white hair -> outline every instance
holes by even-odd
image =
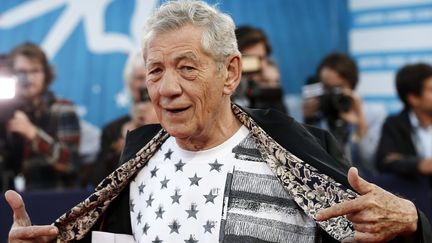
[[[123,77],[124,83],[129,93],[131,93],[130,86],[133,80],[133,73],[135,68],[138,67],[144,67],[144,62],[143,58],[142,53],[141,51],[132,51],[129,55],[124,68]]]
[[[156,35],[179,29],[190,24],[202,28],[203,32],[201,44],[205,52],[212,56],[217,64],[222,65],[228,56],[240,54],[237,45],[234,22],[230,16],[218,10],[215,6],[211,6],[205,2],[201,1],[186,0],[184,1],[169,1],[160,6],[149,18],[146,25],[143,43],[143,54],[146,55],[146,49],[149,40]]]

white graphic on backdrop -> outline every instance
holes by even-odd
[[[89,51],[95,53],[128,52],[140,44],[143,23],[154,7],[156,6],[157,0],[135,0],[135,9],[131,21],[130,28],[131,36],[117,33],[108,33],[104,32],[105,26],[105,12],[107,8],[114,0],[99,0],[95,1],[83,0],[35,0],[23,3],[1,14],[0,23],[0,28],[6,29],[13,28],[37,18],[57,9],[65,5],[65,7],[60,16],[49,31],[42,42],[41,45],[51,60],[52,60],[81,21],[83,22],[86,36],[86,41]]]
[[[349,0],[351,22],[349,37],[350,52],[355,58],[358,64],[360,71],[360,81],[357,89],[360,94],[364,96],[367,103],[377,103],[385,106],[389,112],[394,112],[400,110],[401,104],[397,97],[394,83],[396,70],[409,63],[423,62],[432,64],[432,0]]]

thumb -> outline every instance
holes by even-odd
[[[354,191],[355,190],[362,195],[363,195],[373,190],[374,186],[374,185],[368,182],[359,176],[357,168],[353,167],[351,167],[348,172],[348,176],[347,174],[349,184],[353,187]]]
[[[12,209],[13,211],[14,225],[23,226],[29,226],[31,225],[31,221],[25,209],[25,206],[22,197],[16,192],[12,190],[8,190],[7,192],[6,190],[5,196],[6,200]]]

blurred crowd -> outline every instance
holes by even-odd
[[[127,132],[143,125],[158,122],[145,86],[146,71],[140,52],[131,53],[124,68],[124,85],[130,93],[131,105],[129,113],[106,124],[102,129],[102,133],[92,132],[92,128],[79,118],[72,101],[58,97],[49,88],[55,78],[54,71],[40,47],[31,43],[25,43],[0,56],[0,83],[12,82],[14,96],[0,98],[0,185],[3,191],[13,188],[21,191],[60,190],[95,187],[100,181],[117,167]],[[347,157],[364,177],[373,179],[388,174],[416,183],[426,183],[428,188],[424,193],[424,198],[431,202],[432,148],[432,66],[421,63],[410,64],[402,67],[397,72],[394,82],[398,96],[404,107],[398,114],[389,114],[384,108],[366,103],[356,91],[359,81],[359,75],[356,63],[350,56],[342,53],[331,53],[321,61],[302,89],[304,123],[328,130],[336,138]],[[272,57],[272,48],[264,32],[258,28],[247,26],[239,26],[236,31],[239,49],[242,53],[243,71],[241,84],[232,98],[234,103],[253,108],[272,108],[288,114],[281,85],[279,67]]]

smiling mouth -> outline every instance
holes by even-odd
[[[184,111],[185,111],[191,107],[189,105],[188,107],[182,108],[178,108],[168,109],[168,108],[165,110],[171,113],[176,113],[174,114],[180,113]]]

